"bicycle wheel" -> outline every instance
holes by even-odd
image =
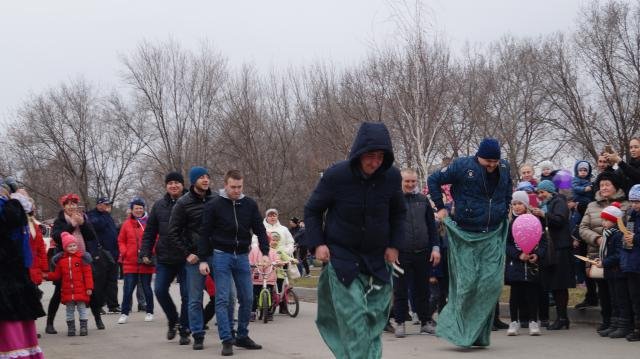
[[[272,292],[272,300],[269,307],[269,314],[273,316],[276,312],[276,310],[281,300],[278,293]]]
[[[299,299],[297,295],[293,290],[293,288],[288,288],[286,292],[285,298],[286,302],[286,308],[287,312],[291,317],[295,317],[298,315],[299,311]]]
[[[260,316],[264,323],[267,323],[269,314],[270,302],[269,294],[267,291],[263,291],[260,295]]]

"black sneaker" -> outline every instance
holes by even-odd
[[[181,333],[179,341],[179,345],[186,345],[190,344],[191,341],[189,335],[182,335]]]
[[[233,344],[234,344],[233,340],[222,341],[222,348],[221,355],[224,356],[232,356],[233,354]]]
[[[203,346],[204,337],[195,337],[194,339],[193,350],[203,350],[204,347]]]
[[[548,328],[549,326],[549,320],[547,319],[541,319],[540,322],[540,327]]]
[[[110,307],[108,310],[108,313],[113,314],[121,313],[121,308],[118,306],[114,307]]]
[[[509,327],[509,325],[496,318],[497,319],[494,319],[493,327],[497,329],[494,330],[499,330],[508,329]]]
[[[258,350],[262,349],[262,346],[255,343],[252,339],[248,337],[243,337],[245,338],[237,338],[234,343],[235,346],[240,347],[251,350]]]
[[[384,328],[384,331],[390,333],[394,333],[395,331],[394,327],[392,326],[390,322],[387,322],[387,323]]]
[[[176,337],[177,333],[177,329],[175,324],[169,324],[168,330],[167,333],[167,340],[172,340]]]

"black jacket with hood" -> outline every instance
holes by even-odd
[[[327,169],[305,206],[305,241],[307,246],[311,248],[326,244],[330,251],[330,260],[341,282],[348,286],[360,273],[371,274],[385,283],[390,283],[390,273],[384,259],[384,253],[387,248],[400,248],[404,239],[406,207],[401,188],[401,172],[393,166],[394,158],[391,141],[387,128],[382,123],[363,123],[356,136],[348,160],[339,162]],[[366,176],[362,173],[360,165],[360,155],[375,150],[384,150],[384,159],[382,165],[370,176]]]

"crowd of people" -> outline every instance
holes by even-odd
[[[78,195],[71,193],[59,197],[60,211],[53,224],[51,247],[47,253],[32,198],[12,178],[0,179],[0,258],[7,269],[1,273],[0,327],[3,332],[0,353],[18,353],[22,357],[41,357],[34,321],[45,314],[38,285],[49,279],[55,286],[46,314],[46,334],[58,334],[53,322],[61,302],[66,308],[67,336],[88,336],[89,308],[98,330],[106,329],[101,316],[108,312],[120,314],[117,323],[124,325],[132,319],[134,290],[145,321],[154,321],[154,294],[167,319],[166,339],[203,350],[207,324],[215,314],[222,356],[233,355],[234,347],[256,350],[263,348],[249,337],[249,323],[256,318],[257,297],[263,285],[256,268],[277,265],[267,281],[270,288],[282,286],[284,271],[309,277],[308,255],[325,264],[319,279],[317,325],[322,337],[336,357],[380,357],[383,328],[401,338],[407,334],[406,321],[415,321],[421,334],[434,334],[461,346],[488,346],[491,330],[506,329],[509,336],[518,335],[524,327],[532,337],[543,334],[541,327],[551,331],[571,328],[568,313],[569,289],[584,284],[587,293],[576,309],[600,305],[602,321],[596,332],[603,337],[640,341],[640,169],[640,139],[630,140],[630,157],[625,161],[607,145],[594,167],[586,160],[578,160],[570,176],[547,161],[540,164],[540,176],[536,179],[533,165],[521,165],[517,181],[511,179],[509,163],[501,158],[500,145],[495,139],[484,139],[475,155],[451,160],[429,176],[427,188],[420,192],[416,170],[395,168],[391,139],[384,124],[363,123],[356,136],[349,158],[328,168],[305,205],[304,221],[294,216],[287,227],[279,222],[279,210],[272,208],[261,214],[256,201],[243,193],[244,176],[235,169],[225,173],[222,190],[212,191],[208,169],[197,166],[190,169],[188,189],[180,172],[167,173],[164,180],[166,193],[149,208],[140,196],[130,200],[127,215],[119,227],[111,214],[112,201],[105,197],[97,197],[95,209],[85,212]],[[544,231],[533,250],[523,250],[514,234],[514,222],[524,214],[536,217]],[[504,284],[509,285],[509,324],[500,322],[498,300]],[[179,308],[168,292],[174,279],[180,286]],[[118,299],[118,276],[124,279],[121,304]],[[549,308],[555,305],[555,320],[550,323]],[[211,299],[203,306],[205,291]],[[80,318],[77,331],[75,311]]]
[[[59,203],[61,208],[52,226],[50,249],[46,249],[41,223],[36,220],[34,200],[12,178],[0,179],[1,190],[2,248],[0,258],[12,271],[2,271],[0,317],[1,330],[0,353],[17,357],[42,357],[42,350],[38,347],[35,320],[45,314],[41,304],[42,292],[37,288],[45,280],[51,281],[55,288],[48,307],[45,333],[58,334],[53,322],[61,302],[66,306],[67,336],[89,335],[88,307],[93,315],[97,330],[106,329],[101,316],[107,313],[119,313],[118,324],[125,324],[132,320],[134,290],[138,301],[138,311],[145,311],[144,322],[154,321],[154,294],[168,321],[167,340],[173,340],[179,333],[179,345],[189,345],[193,339],[193,350],[203,350],[206,325],[216,315],[218,332],[222,345],[222,355],[233,355],[233,346],[249,349],[262,349],[248,335],[248,323],[255,318],[253,275],[250,265],[265,267],[278,263],[296,270],[298,263],[309,276],[309,268],[306,262],[308,250],[299,244],[304,236],[304,223],[295,217],[290,220],[290,228],[280,225],[278,209],[269,209],[263,216],[254,200],[243,194],[243,174],[233,169],[224,176],[223,188],[215,192],[210,189],[210,177],[207,168],[195,166],[189,172],[191,186],[187,189],[182,175],[176,171],[165,175],[165,195],[154,203],[149,212],[144,198],[136,197],[130,200],[126,217],[119,226],[112,216],[112,201],[105,197],[97,198],[95,209],[85,212],[78,195],[71,193],[60,196]],[[180,309],[169,294],[169,286],[175,279],[180,284]],[[118,300],[118,277],[124,280],[121,304]],[[205,291],[210,295],[210,302],[203,307],[203,295]],[[305,257],[301,261],[293,260],[297,254]]]

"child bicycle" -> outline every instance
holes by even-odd
[[[289,284],[287,272],[284,270],[284,281],[282,287],[282,291],[277,291],[277,285],[275,285],[272,291],[268,288],[267,279],[276,267],[284,264],[274,262],[264,268],[266,266],[252,265],[250,266],[256,269],[262,280],[262,288],[258,297],[257,309],[258,311],[258,319],[266,323],[275,312],[281,303],[286,303],[285,307],[288,315],[295,318],[299,312],[299,299],[297,295]]]
[[[277,308],[283,303],[285,308],[288,315],[292,317],[296,317],[299,312],[299,299],[293,288],[289,283],[289,277],[288,272],[285,267],[283,271],[284,275],[284,280],[282,284],[282,290],[280,291],[277,290],[277,284],[274,288],[275,295],[274,297],[275,299],[272,304],[270,313],[274,314]],[[298,261],[295,259],[291,259],[287,265],[296,265]]]

